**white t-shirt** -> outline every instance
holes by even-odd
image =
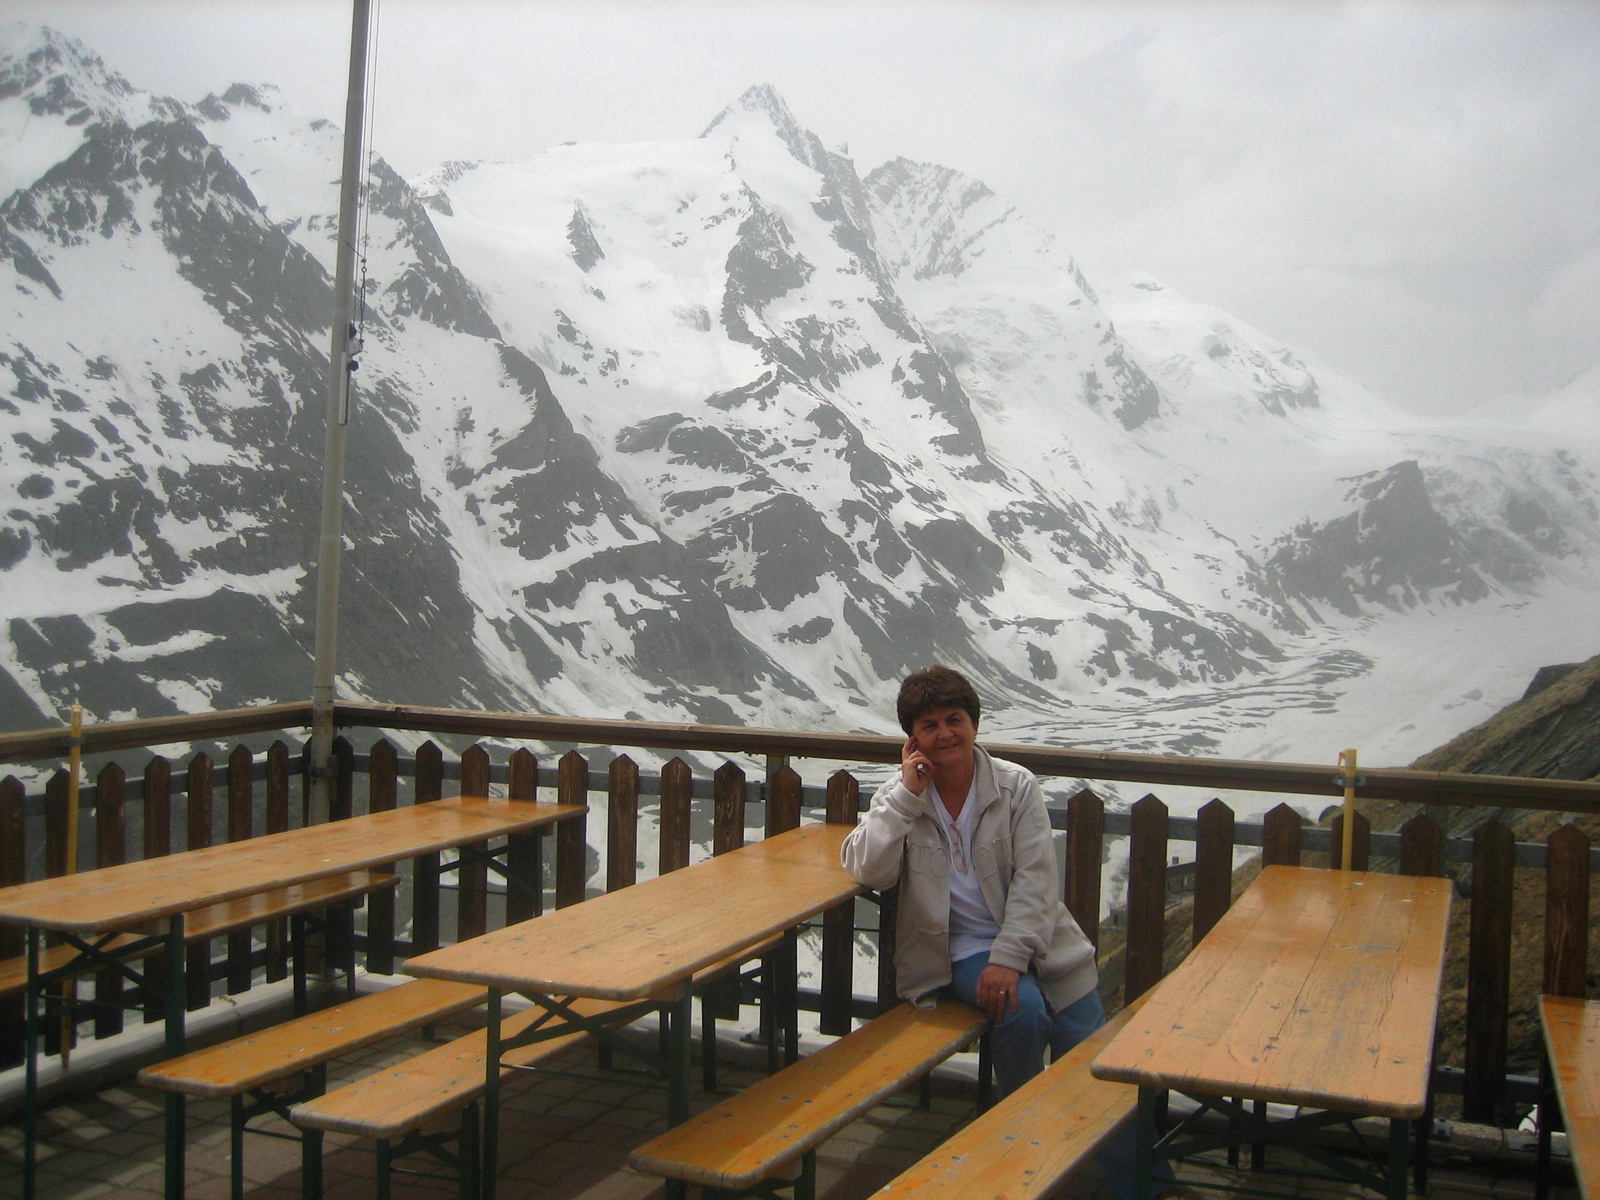
[[[930,782],[933,810],[945,834],[951,852],[949,933],[951,961],[958,961],[989,950],[1000,929],[984,900],[972,862],[971,841],[976,819],[977,799],[976,776],[958,816],[953,821],[935,786]]]

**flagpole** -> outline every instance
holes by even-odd
[[[318,584],[312,697],[311,782],[307,823],[326,822],[329,817],[332,777],[333,712],[342,539],[342,519],[346,432],[349,407],[350,378],[359,344],[353,319],[357,221],[362,162],[370,14],[370,0],[355,0],[353,9],[339,215],[329,367],[321,527],[317,565]]]

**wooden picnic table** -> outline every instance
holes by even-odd
[[[1550,1079],[1564,1119],[1570,1156],[1577,1179],[1580,1196],[1587,1200],[1592,1195],[1595,1182],[1600,1178],[1600,1001],[1544,994],[1540,1000],[1540,1016],[1548,1057]],[[1541,1111],[1538,1157],[1538,1195],[1542,1197],[1547,1190],[1550,1146],[1548,1115]]]
[[[502,994],[514,992],[631,1054],[640,1050],[573,1012],[568,1001],[581,997],[636,1002],[638,1015],[659,1010],[667,1028],[668,1122],[674,1126],[688,1117],[691,977],[697,971],[783,932],[792,938],[796,925],[864,891],[842,868],[838,851],[851,826],[813,823],[650,880],[409,960],[403,969],[416,975],[488,986],[490,1019],[483,1118],[483,1197],[493,1200],[497,1168],[500,1054],[524,1042],[499,1038]],[[668,1194],[681,1193],[682,1181],[668,1181]]]
[[[0,921],[28,927],[30,968],[26,1007],[24,1157],[23,1200],[32,1200],[35,1178],[39,1001],[50,976],[36,970],[43,931],[55,931],[92,957],[116,940],[122,957],[132,954],[118,934],[164,921],[166,931],[150,933],[150,951],[161,952],[168,963],[183,963],[184,913],[272,889],[536,829],[587,811],[584,806],[472,797],[456,797],[351,818],[0,889]],[[183,1193],[184,1096],[179,1092],[166,1096],[166,1197],[177,1200]],[[165,1049],[168,1058],[184,1053],[185,995],[181,968],[165,971]],[[132,971],[125,961],[117,969]]]
[[[1339,1174],[1403,1200],[1409,1123],[1428,1112],[1435,1029],[1451,897],[1450,880],[1276,866],[1267,868],[1090,1066],[1094,1076],[1140,1086],[1135,1200],[1147,1200],[1154,1160],[1242,1143],[1283,1142]],[[1302,1133],[1360,1115],[1390,1119],[1388,1166],[1376,1176],[1314,1146]],[[1157,1140],[1155,1122],[1161,1092],[1179,1090],[1237,1127],[1215,1134],[1195,1134],[1193,1116]],[[1267,1101],[1301,1108],[1292,1119],[1267,1121]]]

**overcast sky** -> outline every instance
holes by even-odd
[[[414,175],[447,158],[524,158],[562,140],[627,142],[692,137],[751,83],[772,82],[802,123],[833,147],[845,142],[861,173],[899,154],[972,173],[1060,237],[1088,271],[1137,267],[1238,317],[1419,412],[1454,412],[1505,394],[1539,394],[1600,361],[1600,0],[1433,0],[1339,4],[1317,0],[1031,3],[746,0],[741,3],[380,0],[373,143],[403,174]],[[51,24],[83,39],[135,85],[194,101],[237,80],[274,82],[307,113],[342,120],[349,23],[346,3],[243,0],[0,0],[0,16]]]

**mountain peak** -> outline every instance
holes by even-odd
[[[122,102],[136,94],[136,90],[124,77],[109,69],[101,58],[76,39],[47,26],[37,26],[22,22],[7,23],[0,35],[5,49],[0,55],[0,96],[27,96],[36,115],[58,112],[64,107],[88,107],[103,97]]]
[[[227,120],[235,109],[253,108],[266,114],[283,105],[281,91],[276,85],[269,83],[250,84],[235,83],[219,96],[215,94],[209,95],[196,106],[197,110],[212,120]]]
[[[78,40],[49,27],[14,21],[0,29],[0,111],[17,115],[0,117],[11,128],[32,129],[48,147],[38,159],[13,140],[0,162],[0,200],[33,183],[42,171],[71,152],[95,125],[120,123],[134,128],[154,118],[174,119],[184,110],[180,102],[138,90]]]
[[[801,132],[798,124],[788,106],[776,89],[770,83],[759,83],[751,86],[736,100],[725,108],[711,121],[701,136],[707,136],[721,125],[732,122],[739,117],[748,114],[763,118],[782,136],[791,131]]]
[[[752,127],[771,130],[798,160],[826,174],[830,170],[829,155],[816,135],[801,126],[782,97],[771,84],[762,83],[751,87],[713,119],[700,137],[707,137],[717,130],[735,134],[739,129]]]

